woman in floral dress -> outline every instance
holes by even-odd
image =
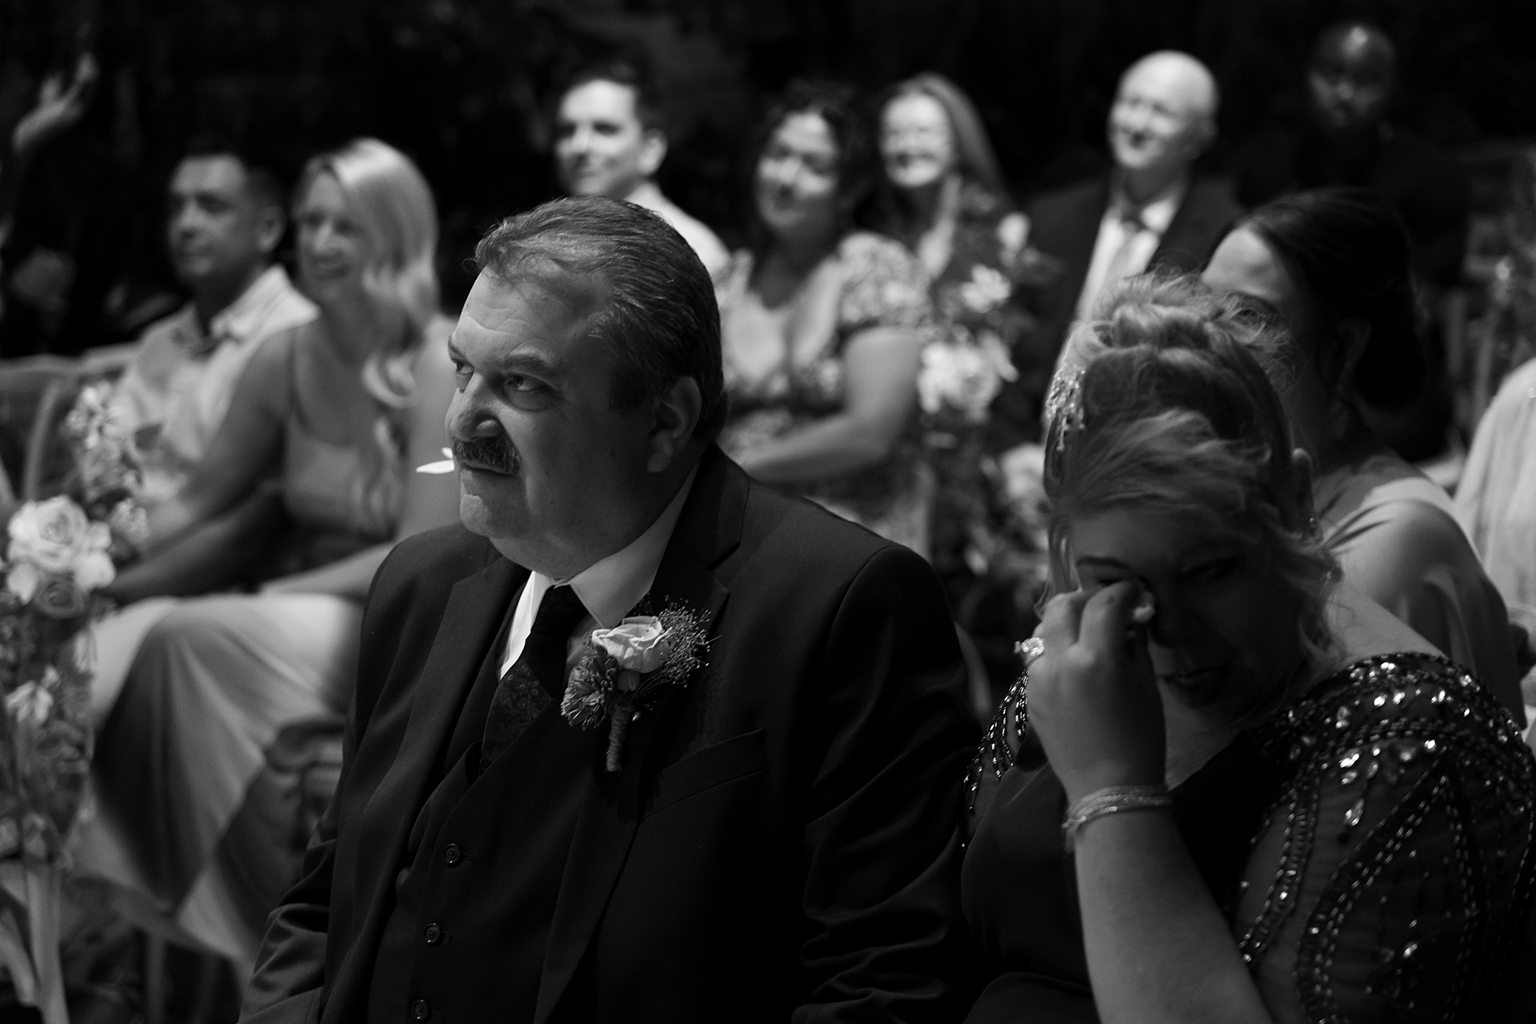
[[[753,168],[756,244],[735,254],[718,284],[726,381],[733,409],[721,443],[754,476],[795,490],[891,539],[926,554],[931,487],[916,439],[918,361],[933,326],[926,281],[917,260],[895,241],[854,228],[854,211],[868,196],[874,173],[874,141],[849,88],[831,84],[793,83],[768,116]]]

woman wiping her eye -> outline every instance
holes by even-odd
[[[994,975],[970,1021],[1470,1021],[1531,1019],[1514,965],[1527,963],[1536,811],[1536,764],[1513,719],[1475,679],[1382,608],[1341,582],[1313,519],[1309,457],[1294,447],[1284,409],[1260,361],[1283,339],[1190,279],[1129,281],[1074,333],[1050,395],[1045,482],[1051,501],[1052,592],[1035,635],[1021,645],[1027,672],[1005,702],[968,778],[973,827],[963,875],[966,916]]]

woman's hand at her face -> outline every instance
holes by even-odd
[[[1161,783],[1164,777],[1165,741],[1162,705],[1147,647],[1145,620],[1148,616],[1142,585],[1127,579],[1099,589],[1059,595],[1048,602],[1036,634],[1044,643],[1044,652],[1029,665],[1028,708],[1030,720],[1070,801],[1102,787]]]

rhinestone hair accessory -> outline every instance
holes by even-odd
[[[1084,371],[1080,368],[1063,364],[1055,373],[1047,394],[1044,408],[1048,442],[1047,447],[1051,455],[1059,458],[1064,450],[1068,437],[1083,428],[1085,419],[1082,401],[1081,385]]]

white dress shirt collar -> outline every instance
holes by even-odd
[[[691,472],[673,499],[644,532],[627,546],[586,568],[567,581],[559,581],[539,572],[531,572],[515,608],[501,667],[503,674],[520,654],[545,591],[556,585],[568,582],[589,614],[581,625],[582,629],[615,627],[649,591],[697,473],[696,469]]]
[[[287,298],[292,289],[285,271],[281,266],[275,264],[268,267],[231,303],[212,317],[209,326],[208,337],[212,340],[229,340],[240,342],[263,329],[273,306]]]
[[[1106,216],[1121,220],[1128,214],[1136,214],[1145,229],[1160,237],[1167,231],[1188,190],[1189,183],[1187,176],[1180,176],[1146,202],[1139,205],[1131,201],[1124,189],[1123,182],[1117,177],[1113,183]]]

